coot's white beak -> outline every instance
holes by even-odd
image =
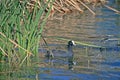
[[[73,40],[72,42],[75,47],[76,45],[74,41]]]

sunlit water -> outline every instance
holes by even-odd
[[[120,15],[117,14],[112,11],[107,9],[103,7],[95,9],[95,11],[97,15],[93,16],[89,11],[84,12],[87,14],[80,14],[76,12],[71,14],[63,15],[56,15],[53,19],[48,21],[44,32],[45,39],[48,44],[49,48],[52,50],[56,50],[58,51],[57,55],[64,55],[61,57],[59,56],[49,60],[46,58],[41,58],[44,64],[46,64],[42,67],[36,69],[41,72],[37,75],[37,79],[42,80],[120,80],[120,45],[119,47],[120,41]],[[86,43],[93,44],[99,46],[103,46],[107,48],[105,49],[94,48],[90,47],[84,46],[77,44],[73,49],[74,53],[73,60],[74,64],[70,65],[69,59],[70,58],[65,56],[67,51],[66,44],[67,46],[67,41],[62,40],[58,40],[51,37],[61,37],[63,38],[81,42]],[[45,54],[46,52],[46,48],[45,51],[43,46],[40,50],[40,54]],[[28,77],[36,79],[36,74]],[[111,5],[114,3],[114,0],[111,0],[111,3],[108,4]],[[120,10],[119,6],[118,6],[112,5]]]

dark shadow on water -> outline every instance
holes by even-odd
[[[73,64],[74,66],[73,60],[73,56],[69,57],[68,58],[68,69],[73,70]]]
[[[77,64],[74,62],[74,56],[73,55],[71,56],[67,56],[67,53],[65,57],[64,58],[62,54],[62,57],[58,56],[57,58],[56,55],[54,59],[52,56],[46,56],[45,55],[46,59],[45,61],[50,63],[53,64],[57,63],[58,64],[67,64],[68,65],[68,69],[71,70],[75,69],[74,68],[73,66]],[[64,61],[65,58],[66,61]],[[62,61],[62,59],[63,59],[63,60]]]
[[[116,46],[112,47],[99,48],[100,52],[101,52],[108,51],[106,52],[112,51],[116,51],[116,52],[120,51],[120,47]]]

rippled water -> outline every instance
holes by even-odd
[[[40,80],[120,80],[120,45],[119,47],[120,41],[120,15],[115,13],[112,11],[107,9],[103,7],[95,9],[95,13],[98,15],[94,16],[88,11],[84,12],[87,14],[80,14],[77,12],[71,13],[73,14],[62,15],[58,14],[52,19],[48,21],[44,32],[44,35],[50,49],[58,51],[58,55],[66,55],[63,53],[68,51],[66,49],[67,41],[62,40],[58,40],[51,37],[61,37],[63,38],[81,42],[102,46],[106,47],[106,49],[102,49],[89,47],[80,45],[78,44],[73,48],[74,54],[73,58],[74,65],[70,65],[69,57],[59,57],[59,56],[52,59],[48,60],[47,58],[41,58],[44,64],[44,66],[37,69],[40,71],[40,74],[36,77]],[[112,1],[108,4],[120,9],[120,6],[113,5],[114,1],[115,0],[110,0]],[[46,49],[42,48],[39,51],[43,53],[43,54],[46,53]],[[29,77],[31,78],[35,78],[35,75],[31,76]]]

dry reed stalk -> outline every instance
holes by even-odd
[[[37,8],[40,8],[41,6],[40,0],[31,0],[27,2],[27,6],[25,7],[30,11],[28,12],[32,12],[36,4],[37,4]],[[20,3],[23,3],[24,1],[25,0],[20,0]]]
[[[3,53],[4,56],[8,56],[8,55],[0,46],[0,49]]]
[[[19,65],[20,66],[24,63],[27,58],[28,57],[29,57],[28,53],[24,58]]]
[[[94,11],[90,8],[86,5],[88,5],[92,3],[93,4],[91,5],[95,7],[97,4],[102,5],[111,10],[115,11],[116,13],[120,13],[120,11],[117,10],[109,6],[108,6],[104,4],[108,1],[106,0],[54,0],[53,6],[52,7],[51,14],[53,14],[58,11],[58,12],[63,13],[68,13],[76,9],[77,10],[80,12],[84,12],[80,6],[82,6],[87,9],[94,15],[96,15]],[[37,3],[39,9],[41,7],[41,3],[40,2],[42,1],[38,0],[30,0],[32,1],[28,2],[28,6],[29,4],[28,9],[32,8],[31,9],[35,8],[34,7],[35,3]],[[46,8],[47,12],[50,7],[50,4],[49,6],[50,3],[48,4],[48,8],[47,10]],[[47,3],[48,0],[43,0],[45,4],[46,3]],[[50,0],[51,3],[53,0]]]
[[[54,9],[61,13],[65,13],[63,11],[62,12],[59,6],[59,8],[54,6],[53,7]]]
[[[96,15],[94,11],[93,11],[86,5],[81,1],[78,1],[86,8],[94,15]]]
[[[120,11],[115,9],[116,8],[113,8],[107,5],[104,5],[105,7],[115,12],[120,14]]]
[[[63,5],[63,0],[60,0],[60,3],[62,7]]]
[[[66,6],[70,6],[69,3],[68,4],[66,0],[64,3]]]
[[[28,53],[26,54],[33,55],[31,52],[25,49],[14,41],[9,38],[8,39],[9,41],[16,46],[22,49],[26,52]],[[1,31],[0,34],[1,35],[5,38],[7,38]]]
[[[61,13],[64,13],[73,11],[75,9],[81,12],[83,12],[83,11],[80,7],[79,5],[82,4],[80,5],[86,8],[94,15],[96,15],[94,11],[87,6],[88,5],[84,3],[90,3],[88,4],[93,3],[93,6],[97,4],[98,3],[103,3],[106,1],[104,0],[55,0],[54,4],[53,5],[54,10],[55,10]],[[72,9],[69,7],[74,7]]]
[[[60,3],[57,1],[53,2],[56,3],[56,6],[63,7],[63,3],[61,1]]]
[[[67,0],[67,2],[77,9],[78,11],[83,12],[83,11],[78,5],[74,5],[77,4],[73,1],[71,1]]]

